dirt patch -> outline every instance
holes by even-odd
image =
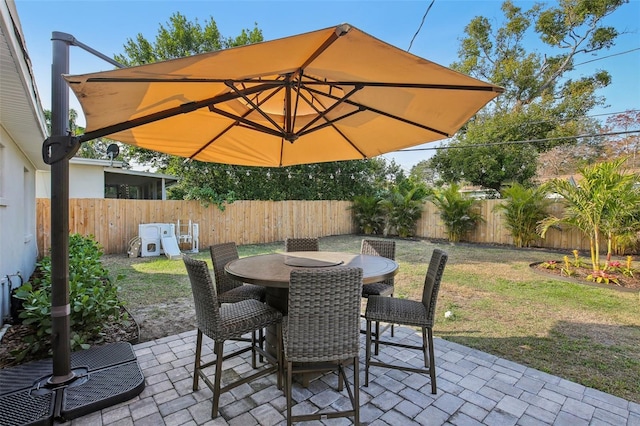
[[[194,306],[192,298],[180,298],[168,303],[163,303],[129,310],[138,323],[140,330],[140,336],[139,341],[144,342],[196,329],[196,322]]]

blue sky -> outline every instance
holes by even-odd
[[[128,38],[135,38],[139,32],[150,41],[154,40],[160,24],[165,24],[173,13],[180,12],[190,20],[198,20],[202,26],[205,20],[213,18],[223,36],[235,36],[244,28],[252,28],[257,23],[266,41],[337,25],[346,22],[386,42],[406,50],[417,31],[431,0],[417,1],[248,1],[184,0],[106,1],[86,0],[66,1],[44,0],[15,0],[44,109],[50,109],[51,34],[54,30],[71,34],[79,41],[111,57],[122,52]],[[436,0],[411,46],[410,52],[440,64],[448,66],[457,59],[458,46],[465,27],[476,16],[481,15],[490,19],[498,27],[502,16],[500,9],[501,1],[473,0]],[[607,98],[608,107],[595,110],[594,115],[640,108],[640,49],[631,52],[598,60],[576,67],[574,77],[592,73],[595,69],[606,69],[613,77],[612,85],[599,93]],[[606,22],[624,32],[613,49],[584,60],[596,59],[640,48],[640,0],[631,0],[608,18]],[[75,46],[70,53],[70,72],[74,74],[113,69],[111,65]],[[434,151],[385,154],[385,158],[394,160],[407,168],[432,155]],[[81,113],[79,105],[71,93],[70,106]],[[524,10],[532,5],[531,1],[516,1]]]

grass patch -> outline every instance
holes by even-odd
[[[445,271],[436,314],[435,335],[471,347],[640,403],[640,295],[544,278],[530,271],[529,264],[558,257],[558,253],[534,249],[516,249],[465,244],[434,243],[424,240],[396,240],[399,272],[396,276],[396,296],[419,300],[429,259],[435,247],[448,251],[450,258]],[[123,274],[128,277],[121,282],[121,298],[131,306],[143,306],[164,303],[180,297],[192,297],[183,262],[161,258],[128,259],[122,256],[104,256],[105,266],[114,275]],[[347,235],[326,237],[320,240],[320,250],[333,251],[359,252],[361,236]],[[238,246],[240,257],[283,251],[283,242]],[[208,250],[194,256],[210,262]],[[447,319],[443,313],[447,311],[452,312]]]

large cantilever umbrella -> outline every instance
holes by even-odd
[[[307,163],[370,158],[384,153],[451,136],[502,89],[413,55],[381,41],[347,24],[277,40],[124,69],[65,77],[80,102],[87,121],[85,140],[107,135],[128,144],[202,161],[255,166],[283,166]]]
[[[70,368],[68,274],[68,159],[82,142],[105,136],[136,146],[202,161],[255,166],[279,166],[366,158],[451,136],[479,110],[501,92],[502,88],[475,79],[393,47],[351,26],[344,25],[277,40],[140,66],[90,74],[63,77],[80,102],[87,121],[85,134],[78,137],[66,136],[64,130],[68,109],[68,93],[60,77],[68,68],[68,44],[75,44],[107,59],[65,33],[54,33],[54,58],[52,82],[52,136],[43,143],[43,157],[52,167],[52,321],[53,375],[49,382],[66,386],[75,378]]]

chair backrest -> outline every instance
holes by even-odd
[[[448,254],[440,249],[434,249],[431,258],[425,279],[422,298],[422,303],[427,309],[428,320],[433,321],[435,313],[436,304],[441,281],[445,266],[448,259]]]
[[[224,270],[226,264],[239,258],[238,252],[235,242],[210,245],[210,252],[213,265],[214,274],[218,292],[220,294],[224,293],[234,288],[241,286],[242,283],[234,280],[227,275]]]
[[[197,327],[206,335],[213,338],[217,333],[217,325],[220,324],[220,315],[215,282],[212,279],[206,262],[193,259],[191,257],[184,255],[183,260],[187,270],[191,285],[194,300],[196,316]]]
[[[360,309],[362,286],[362,268],[339,267],[325,269],[299,269],[291,271],[290,280],[288,310],[288,327],[285,352],[288,360],[296,362],[319,362],[345,359],[359,355]]]
[[[319,251],[319,242],[318,238],[285,238],[285,252],[304,251]]]
[[[392,240],[383,240],[363,239],[361,243],[361,254],[371,255],[384,257],[395,261],[396,242]],[[394,285],[394,276],[384,281],[381,282],[389,285]]]

